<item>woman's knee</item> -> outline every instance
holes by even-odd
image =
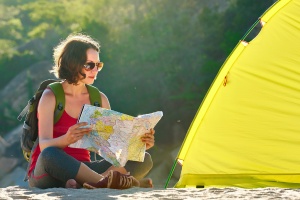
[[[40,153],[39,158],[39,160],[40,158],[45,165],[48,162],[54,161],[53,160],[57,155],[59,151],[62,151],[59,148],[55,147],[48,147],[46,148]]]
[[[148,153],[145,154],[144,162],[128,161],[125,167],[126,170],[133,176],[138,179],[140,179],[146,176],[152,168],[153,166],[153,162],[150,154]]]
[[[153,163],[151,155],[147,152],[146,151],[144,161],[144,165],[148,167],[149,171],[152,169],[153,165]]]

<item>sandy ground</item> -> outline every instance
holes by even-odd
[[[133,188],[125,190],[103,189],[88,190],[86,189],[72,189],[56,188],[41,190],[43,189],[29,188],[24,188],[16,186],[11,186],[6,188],[0,188],[0,199],[41,199],[45,200],[60,199],[86,199],[84,200],[93,199],[165,199],[171,199],[173,200],[186,199],[259,199],[269,200],[280,199],[300,199],[300,189],[265,188],[255,189],[227,188],[220,189],[220,188],[195,189],[189,188],[180,189],[170,188],[167,189],[159,188],[148,189],[144,188]]]

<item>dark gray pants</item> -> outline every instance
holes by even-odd
[[[67,180],[71,179],[75,179],[79,169],[81,162],[77,160],[63,151],[62,149],[54,147],[48,147],[42,151],[38,158],[35,169],[32,172],[29,178],[29,184],[31,187],[46,188],[61,187],[65,187]],[[138,179],[145,177],[151,169],[153,165],[150,153],[146,153],[144,162],[128,161],[125,166],[125,169],[133,176]],[[91,169],[100,174],[106,171],[111,165],[111,164],[103,159],[99,160],[90,162],[82,162],[85,164]]]

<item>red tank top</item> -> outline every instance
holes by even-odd
[[[59,137],[63,135],[67,132],[69,127],[77,123],[77,119],[70,116],[64,111],[61,117],[58,122],[54,125],[53,134],[53,138],[55,138]],[[91,161],[90,158],[90,153],[88,150],[77,148],[75,148],[67,147],[63,149],[66,153],[70,155],[79,161]],[[28,174],[29,176],[30,174],[34,168],[35,168],[38,157],[41,151],[39,146],[37,146],[32,155],[31,162]]]

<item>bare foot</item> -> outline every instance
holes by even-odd
[[[75,181],[77,180],[71,179],[70,179],[66,182],[65,187],[66,188],[71,188],[75,189],[80,188],[80,185]]]
[[[139,180],[140,186],[140,187],[145,188],[153,188],[153,183],[151,178],[144,178]]]

